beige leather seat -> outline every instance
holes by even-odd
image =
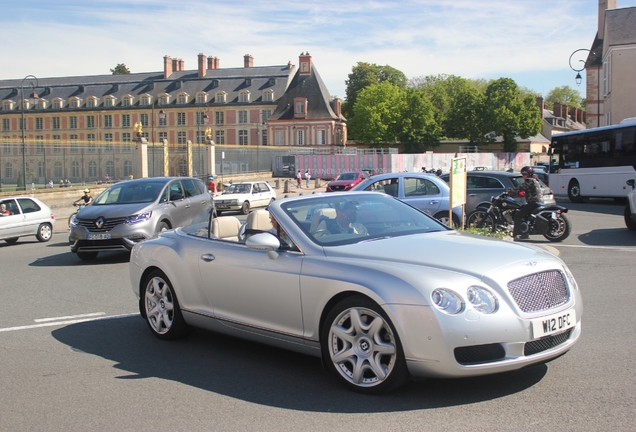
[[[212,231],[214,236],[220,239],[234,241],[239,241],[238,235],[241,225],[241,224],[238,218],[233,216],[224,216],[213,219]]]
[[[336,210],[333,208],[323,208],[316,210],[312,218],[312,222],[310,228],[310,232],[316,231],[321,221],[325,218],[332,219],[336,219]]]
[[[262,209],[258,209],[248,214],[246,221],[248,230],[268,231],[273,228],[270,217],[269,211]]]

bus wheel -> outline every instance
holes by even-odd
[[[577,180],[571,180],[568,187],[568,197],[571,202],[579,203],[584,201],[581,195],[581,191],[580,186]]]

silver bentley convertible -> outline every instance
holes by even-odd
[[[158,237],[133,246],[129,271],[141,314],[152,332],[161,339],[174,339],[186,336],[191,328],[198,327],[317,356],[350,389],[364,393],[383,393],[394,389],[411,377],[464,377],[504,372],[553,359],[567,352],[581,335],[582,297],[576,282],[566,265],[551,253],[537,247],[464,234],[446,227],[428,215],[388,195],[369,192],[346,192],[288,198],[275,201],[267,208],[250,212],[244,225],[234,216],[213,217],[209,212],[189,226],[161,233]]]

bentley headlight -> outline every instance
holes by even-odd
[[[578,290],[578,285],[574,277],[568,267],[564,265],[565,266],[563,266],[567,281],[571,287],[575,290]]]
[[[150,219],[152,214],[151,210],[150,212],[145,212],[130,216],[127,217],[125,223],[129,224],[133,224],[145,221]]]
[[[472,286],[468,288],[467,293],[468,301],[470,302],[474,309],[481,313],[486,314],[490,314],[496,312],[498,308],[498,302],[495,296],[491,292],[484,288],[476,286]]]
[[[456,314],[462,311],[464,306],[462,299],[457,293],[448,289],[442,288],[438,288],[433,291],[431,295],[432,302],[438,309],[446,313],[451,314]]]

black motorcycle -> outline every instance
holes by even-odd
[[[467,216],[467,227],[485,228],[493,232],[500,230],[508,231],[512,234],[514,226],[514,217],[522,205],[511,197],[507,191],[491,198],[491,203],[482,203]],[[557,242],[564,240],[571,234],[571,224],[566,215],[568,209],[559,205],[546,206],[542,205],[533,210],[523,221],[519,232],[525,235],[542,235],[550,241]]]

